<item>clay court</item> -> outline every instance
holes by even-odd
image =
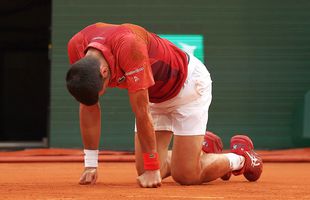
[[[310,149],[283,150],[281,151],[261,151],[265,163],[262,176],[258,182],[251,183],[246,181],[244,177],[232,177],[230,181],[226,182],[218,180],[203,185],[193,186],[181,186],[176,183],[170,178],[164,180],[161,188],[153,189],[140,188],[135,182],[136,176],[133,154],[124,152],[102,152],[100,156],[100,162],[99,179],[97,185],[87,186],[78,185],[78,180],[83,167],[81,151],[75,150],[57,150],[33,150],[17,152],[4,152],[0,154],[0,189],[1,199],[11,200],[66,200],[103,199],[108,200],[139,199],[143,200],[148,199],[152,200],[173,199],[287,199],[310,199]]]

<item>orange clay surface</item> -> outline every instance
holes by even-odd
[[[170,178],[164,180],[161,188],[153,189],[144,189],[139,187],[136,183],[136,176],[134,162],[123,162],[116,163],[112,162],[100,164],[98,184],[90,186],[82,186],[77,184],[79,176],[83,168],[83,163],[48,163],[0,163],[0,200],[71,200],[75,199],[80,200],[84,200],[88,199],[95,200],[99,199],[110,200],[122,200],[126,199],[135,200],[163,200],[186,199],[190,200],[194,199],[232,199],[236,200],[251,199],[251,200],[260,199],[272,200],[283,199],[287,200],[292,199],[310,199],[310,163],[265,163],[263,173],[261,179],[257,182],[251,183],[246,181],[243,176],[233,177],[230,181],[226,182],[218,180],[203,185],[193,186],[181,186],[176,183]]]

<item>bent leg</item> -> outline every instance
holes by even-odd
[[[156,131],[155,134],[156,135],[157,151],[159,155],[160,161],[160,170],[162,179],[163,179],[171,175],[170,170],[171,152],[168,152],[169,145],[172,137],[172,132],[168,131]],[[140,143],[136,132],[135,137],[135,149],[136,169],[139,176],[144,173],[144,166],[142,153]]]
[[[216,179],[231,171],[230,166],[229,160],[225,155],[221,154],[202,154],[201,147],[202,149],[203,136],[181,136],[175,135],[174,140],[172,153],[171,168],[171,174],[174,180],[179,183],[185,185],[200,184],[204,182],[208,182]]]

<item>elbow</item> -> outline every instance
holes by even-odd
[[[81,102],[80,105],[80,110],[86,110],[90,112],[95,111],[99,109],[100,109],[100,105],[99,102],[95,104],[90,106],[82,104]]]

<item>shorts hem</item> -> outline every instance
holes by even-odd
[[[172,128],[161,127],[157,127],[153,129],[156,131],[169,131],[173,132]]]
[[[180,133],[181,132],[175,133],[174,131],[174,135],[181,136],[204,136],[205,135],[205,131],[204,133],[187,133],[189,132],[183,133],[182,132]]]

